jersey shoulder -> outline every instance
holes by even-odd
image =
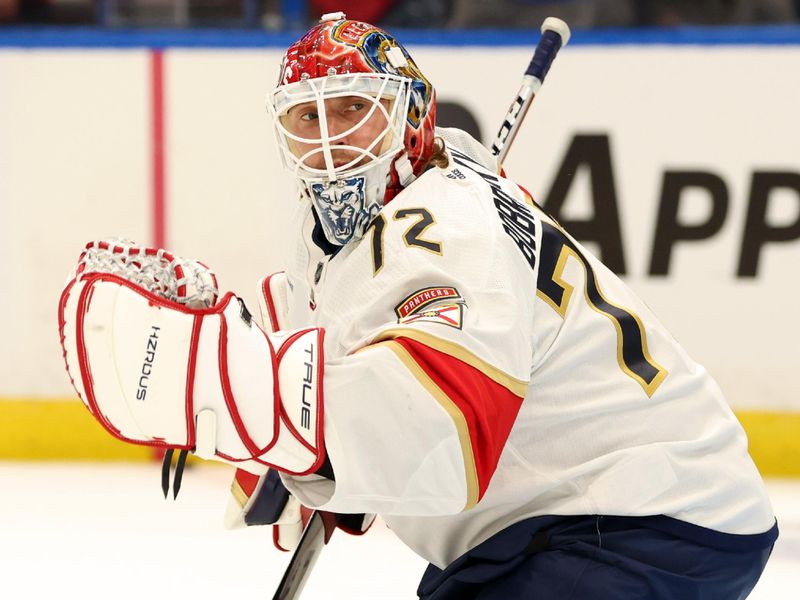
[[[443,176],[449,179],[466,180],[489,208],[489,220],[493,221],[499,234],[498,239],[503,242],[497,245],[505,247],[509,253],[522,256],[532,271],[537,272],[537,262],[543,228],[542,220],[546,215],[534,202],[530,194],[523,188],[507,177],[502,172],[497,172],[483,163],[455,148],[448,148],[451,160],[448,169],[443,171]]]
[[[430,169],[384,207],[373,222],[365,239],[353,252],[353,257],[362,256],[361,262],[370,262],[375,283],[395,285],[402,281],[409,291],[430,286],[458,285],[459,290],[501,290],[504,295],[513,288],[526,298],[532,295],[527,292],[535,282],[538,267],[537,250],[541,244],[542,225],[538,217],[524,201],[524,192],[512,182],[471,160],[465,154],[453,152],[448,167]]]
[[[485,238],[495,238],[507,225],[507,221],[520,212],[525,214],[524,219],[539,219],[531,211],[533,202],[529,194],[514,182],[481,161],[452,146],[447,145],[448,165],[442,168],[438,167],[430,168],[388,204],[384,212],[394,214],[422,207],[440,216],[437,221],[446,229],[452,229],[452,235]]]

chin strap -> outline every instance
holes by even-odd
[[[408,157],[407,153],[403,152],[392,163],[389,174],[387,177],[387,184],[384,196],[384,205],[389,202],[416,179],[410,159]]]
[[[397,174],[400,186],[406,187],[412,183],[416,179],[411,162],[408,157],[407,153],[403,152],[395,159],[393,166]]]

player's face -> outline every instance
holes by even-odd
[[[372,100],[359,96],[343,96],[325,100],[325,122],[327,126],[327,138],[332,140],[330,145],[334,167],[340,167],[359,159],[349,167],[355,167],[369,161],[370,157],[354,148],[366,150],[377,156],[390,136],[389,132],[384,135],[389,126],[386,115],[391,113],[391,99]],[[320,140],[324,137],[321,132],[319,108],[316,102],[308,102],[292,106],[281,119],[285,128],[293,135],[308,140]],[[303,157],[303,162],[308,168],[321,169],[326,168],[324,152],[316,151],[322,147],[322,143],[306,143],[291,139],[290,146],[295,156]],[[381,105],[386,111],[380,109]]]

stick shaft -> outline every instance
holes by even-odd
[[[273,600],[294,600],[298,599],[313,568],[325,544],[325,529],[322,516],[318,511],[314,511],[307,524],[305,529],[280,582],[273,597]]]
[[[515,99],[512,103],[506,115],[498,133],[491,147],[492,153],[497,156],[500,163],[504,161],[533,100],[544,81],[547,74],[560,49],[566,44],[570,36],[569,28],[564,21],[551,17],[544,21],[542,28],[542,35],[523,78]]]

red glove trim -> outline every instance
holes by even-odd
[[[86,395],[85,401],[90,411],[112,436],[127,443],[160,448],[171,448],[191,450],[195,442],[195,428],[193,414],[193,398],[191,388],[187,389],[186,404],[187,438],[185,444],[171,445],[160,439],[149,441],[132,439],[125,436],[116,428],[100,410],[95,397],[93,380],[86,350],[84,331],[84,320],[90,306],[95,284],[102,281],[110,282],[130,288],[147,299],[151,304],[194,316],[194,320],[187,372],[187,383],[190,377],[193,384],[196,362],[197,344],[199,339],[200,323],[205,315],[221,314],[234,297],[233,293],[227,293],[215,306],[205,309],[193,309],[156,295],[121,277],[107,273],[91,273],[80,280],[85,284],[79,296],[75,314],[76,344],[81,381]],[[73,279],[62,293],[59,305],[59,325],[61,333],[62,350],[66,361],[66,346],[64,342],[65,313],[66,303],[75,283]]]
[[[92,414],[112,436],[127,443],[153,447],[192,450],[195,444],[196,434],[193,411],[193,388],[196,371],[197,353],[203,316],[220,315],[219,361],[222,391],[225,401],[233,422],[244,444],[253,457],[235,458],[217,451],[217,456],[235,463],[251,460],[299,476],[307,475],[316,471],[325,460],[325,447],[323,442],[324,404],[323,382],[324,366],[324,330],[320,329],[318,339],[317,396],[316,447],[309,444],[289,425],[288,430],[310,451],[316,455],[316,461],[304,472],[291,472],[280,466],[271,464],[258,457],[269,451],[278,442],[279,422],[276,418],[273,438],[265,448],[258,448],[245,428],[234,401],[227,369],[227,323],[223,313],[235,295],[228,293],[213,307],[202,309],[193,309],[156,295],[121,277],[107,273],[91,273],[80,279],[84,286],[80,293],[75,311],[76,350],[79,373],[86,397],[82,399]],[[152,305],[167,308],[194,317],[187,369],[187,389],[185,399],[187,438],[184,444],[168,444],[160,438],[147,441],[128,438],[117,429],[100,410],[94,392],[94,386],[85,343],[84,322],[94,291],[94,286],[99,282],[108,282],[127,287],[148,300]],[[63,290],[59,303],[58,315],[61,345],[67,371],[76,390],[79,395],[73,374],[69,371],[64,333],[67,318],[74,315],[66,315],[66,305],[75,283],[74,279]],[[274,374],[273,383],[273,398],[276,412],[288,423],[280,401],[278,370],[278,358],[270,340],[263,331],[269,345]],[[295,335],[308,332],[308,329]]]
[[[262,283],[262,291],[269,314],[270,324],[273,333],[278,330],[279,323],[271,292],[270,281],[277,273],[273,273],[264,279]]]
[[[222,391],[229,414],[240,438],[249,452],[254,457],[264,453],[274,446],[278,439],[279,426],[276,419],[274,423],[272,439],[264,448],[260,448],[250,436],[238,410],[232,390],[230,382],[227,358],[227,321],[223,313],[221,314],[218,356]],[[273,372],[273,402],[279,407],[277,363],[273,347],[268,338],[265,339],[269,345]]]
[[[202,317],[195,315],[193,324],[192,335],[190,344],[189,361],[187,370],[186,399],[187,443],[189,449],[193,449],[196,445],[196,430],[194,418],[194,404],[193,391],[196,368],[197,351],[202,323]]]
[[[316,448],[307,442],[288,417],[285,409],[281,403],[280,408],[280,419],[294,438],[312,453],[316,453]],[[292,334],[282,345],[277,354],[276,362],[279,366],[284,355],[292,343],[300,337],[310,331],[310,329],[306,329]],[[319,372],[317,381],[321,381]]]
[[[132,439],[125,436],[116,428],[100,410],[94,394],[94,386],[85,345],[84,330],[84,319],[90,305],[94,290],[94,284],[103,280],[125,285],[137,291],[142,291],[139,287],[117,276],[106,274],[88,275],[87,282],[79,297],[76,312],[76,347],[82,382],[90,410],[104,428],[114,437],[124,442],[139,445],[163,448],[170,447],[189,450],[193,447],[188,442],[180,445],[170,446],[161,440],[147,441]],[[191,436],[192,428],[186,433]],[[191,415],[187,415],[187,419],[192,419]]]
[[[69,377],[72,386],[78,396],[87,407],[86,401],[78,390],[72,373],[71,373],[67,359],[67,355],[64,332],[66,324],[64,316],[65,306],[76,280],[71,280],[61,295],[58,307],[58,320],[59,326],[60,342],[62,349],[62,355],[65,367]]]

